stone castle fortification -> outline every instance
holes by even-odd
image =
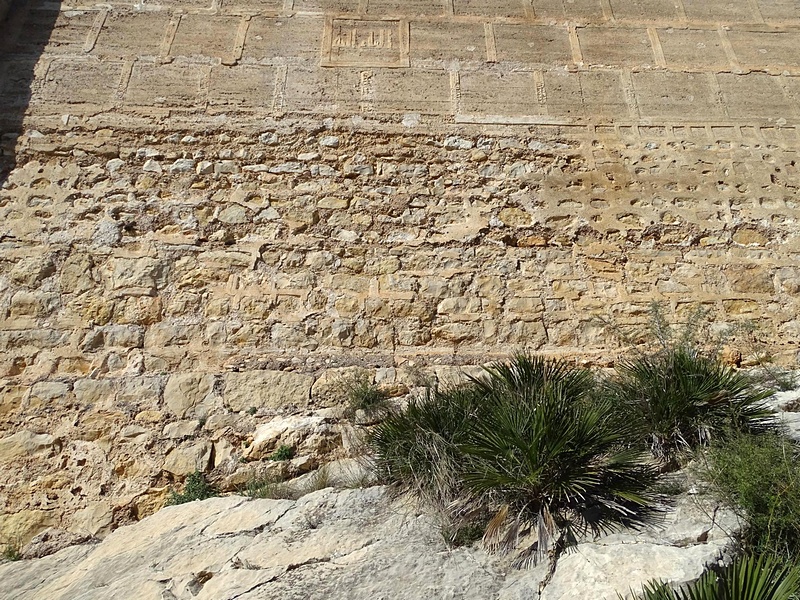
[[[6,477],[0,484],[0,536],[26,538],[47,525],[97,533],[155,510],[175,477],[236,462],[259,417],[330,406],[336,376],[358,366],[383,385],[407,390],[418,376],[452,378],[455,365],[478,364],[523,348],[608,363],[616,345],[596,317],[640,325],[652,301],[663,301],[679,315],[701,304],[719,325],[754,319],[774,351],[792,360],[797,349],[800,278],[800,4],[791,0],[280,0],[167,0],[130,3],[31,2],[12,11],[0,34],[0,94],[4,171],[0,195],[0,460]]]

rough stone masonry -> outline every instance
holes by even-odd
[[[0,182],[0,384],[0,537],[26,539],[49,524],[97,533],[155,510],[173,478],[236,458],[241,425],[263,415],[325,407],[332,370],[361,366],[380,384],[408,385],[416,371],[445,377],[448,365],[471,365],[524,348],[608,363],[617,346],[597,317],[642,324],[651,301],[662,301],[679,315],[702,304],[719,325],[754,319],[774,352],[792,361],[798,348],[800,171],[800,3],[790,0],[180,0],[93,3],[37,1],[15,4],[0,32],[0,120],[4,165]]]

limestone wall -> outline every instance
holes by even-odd
[[[326,419],[326,434],[305,449],[317,460],[320,446],[344,454],[347,427],[338,421],[334,380],[352,366],[365,367],[369,378],[401,395],[425,379],[454,377],[461,365],[476,365],[523,348],[608,365],[619,348],[598,317],[629,326],[644,323],[650,302],[663,301],[680,319],[692,306],[703,305],[718,327],[750,319],[761,325],[763,341],[785,361],[794,361],[798,343],[800,164],[799,58],[800,7],[784,2],[587,0],[583,2],[448,0],[442,2],[164,0],[158,3],[91,5],[33,1],[21,22],[0,30],[0,143],[0,462],[10,475],[0,485],[0,536],[34,532],[50,523],[100,532],[160,507],[168,488],[196,468],[233,478],[257,427],[286,412]]]
[[[135,368],[147,372],[288,366],[311,371],[328,364],[466,363],[524,348],[595,356],[606,351],[610,338],[595,319],[608,316],[621,323],[642,322],[650,302],[662,301],[678,313],[690,305],[703,304],[719,324],[757,318],[776,347],[790,351],[797,340],[798,241],[795,151],[779,140],[726,138],[714,131],[694,137],[640,130],[627,137],[520,134],[395,135],[320,124],[242,133],[127,136],[106,131],[73,135],[30,133],[19,152],[31,159],[11,174],[4,190],[3,321],[4,372],[27,380],[55,373],[65,377]]]

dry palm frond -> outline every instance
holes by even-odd
[[[507,504],[502,506],[492,519],[489,521],[482,539],[484,545],[489,551],[493,552],[498,550],[503,542],[501,540],[502,536],[503,526],[507,520],[510,508]]]

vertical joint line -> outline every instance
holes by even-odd
[[[615,21],[615,19],[612,6],[611,5],[610,0],[601,0],[602,11],[604,19],[608,21]]]
[[[294,0],[283,0],[283,5],[282,12],[283,16],[291,16],[294,11]]]
[[[181,21],[181,14],[176,14],[169,21],[160,49],[160,56],[162,60],[168,59],[174,39]]]
[[[461,112],[461,98],[460,75],[460,71],[454,70],[450,72],[450,96],[454,115],[459,115]]]
[[[781,74],[777,79],[785,98],[787,99],[794,110],[795,116],[800,116],[800,94],[795,94],[793,90],[788,85],[785,75]]]
[[[683,0],[674,0],[675,6],[677,10],[678,18],[682,23],[688,22],[688,18]]]
[[[715,73],[712,72],[707,74],[709,86],[714,96],[715,101],[719,110],[720,110],[721,114],[727,117],[728,113],[721,89]]]
[[[523,7],[524,15],[526,19],[536,19],[535,9],[532,0],[521,0]]]
[[[547,96],[543,73],[540,69],[533,72],[533,77],[536,95],[536,99],[538,104],[543,107],[546,107],[547,103]]]
[[[639,113],[638,104],[633,83],[631,71],[628,69],[621,70],[621,77],[626,103],[628,107],[630,117],[635,120],[639,120]]]
[[[230,58],[222,60],[222,64],[230,66],[234,65],[241,59],[248,29],[249,27],[251,16],[244,16],[238,25],[233,49]]]
[[[659,67],[666,68],[666,61],[656,28],[648,26],[647,31],[656,65]]]
[[[368,10],[368,0],[359,0],[358,5],[357,12],[362,15],[366,14]]]
[[[763,24],[765,22],[757,1],[758,0],[746,0],[749,7],[753,17],[756,23]]]
[[[583,65],[583,58],[577,31],[576,25],[570,23],[569,28],[569,37],[573,62],[578,66]]]
[[[100,33],[107,17],[108,11],[107,9],[103,9],[98,12],[92,26],[87,34],[87,37],[84,43],[83,50],[86,53],[91,52],[94,48]]]
[[[410,21],[406,20],[402,20],[399,22],[400,42],[400,64],[406,67],[410,67]]]
[[[443,0],[444,4],[444,8],[445,14],[446,16],[453,17],[455,13],[454,8],[454,0]]]
[[[272,112],[275,116],[283,113],[285,102],[285,93],[288,74],[288,67],[285,65],[281,65],[276,68],[275,79],[275,87],[272,108]]]
[[[134,64],[134,61],[126,61],[122,67],[120,77],[115,95],[117,100],[120,101],[124,100],[125,93],[129,84]]]
[[[487,62],[491,63],[495,63],[498,61],[497,56],[496,41],[493,23],[489,22],[484,24],[485,38]]]
[[[722,26],[717,29],[721,44],[721,45],[731,66],[734,71],[740,72],[741,68],[727,34],[727,30]]]

